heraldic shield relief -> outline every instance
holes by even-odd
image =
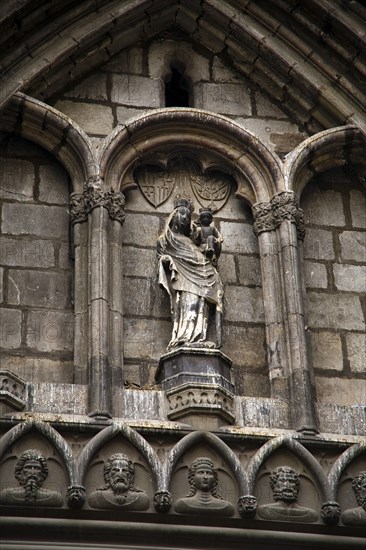
[[[218,170],[206,170],[204,173],[195,162],[189,159],[180,157],[182,158],[172,160],[167,166],[159,166],[152,164],[147,164],[137,167],[134,172],[134,178],[141,192],[149,203],[157,208],[167,200],[174,190],[175,194],[187,193],[187,189],[191,188],[194,195],[199,204],[203,207],[208,207],[214,212],[222,208],[226,202],[229,196],[231,188],[234,182],[233,178],[227,174]]]

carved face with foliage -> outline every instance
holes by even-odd
[[[298,473],[290,467],[285,466],[276,468],[270,475],[270,482],[273,493],[274,501],[281,501],[290,503],[292,502],[296,502],[298,495],[300,482]]]

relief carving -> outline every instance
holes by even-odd
[[[84,486],[78,485],[75,485],[68,487],[66,496],[67,502],[69,507],[73,509],[78,509],[82,507],[85,503],[86,491]]]
[[[86,183],[83,193],[72,193],[70,197],[70,215],[72,224],[81,223],[87,220],[89,214],[95,207],[105,207],[108,211],[110,219],[119,221],[123,225],[125,218],[125,213],[124,209],[125,203],[125,199],[123,193],[112,189],[104,190],[98,185],[93,185]]]
[[[245,495],[241,497],[240,498],[238,504],[238,510],[241,517],[246,518],[252,518],[255,516],[257,509],[257,500],[255,496],[251,495]]]
[[[215,173],[199,175],[190,174],[190,181],[193,192],[197,200],[204,208],[204,209],[209,208],[213,211],[219,210],[226,202],[229,196],[232,182],[231,178],[225,174],[220,172],[221,173]]]
[[[352,483],[352,488],[354,492],[358,505],[358,507],[346,510],[342,513],[341,518],[343,523],[347,525],[353,525],[366,526],[366,471],[360,471],[358,475],[353,478]]]
[[[174,189],[176,193],[180,193],[190,185],[192,191],[195,197],[201,206],[205,208],[209,207],[213,211],[217,211],[224,206],[229,196],[233,181],[232,177],[223,172],[211,169],[208,173],[203,173],[197,164],[188,158],[178,157],[168,162],[161,158],[162,166],[157,166],[153,164],[147,164],[137,167],[134,171],[134,178],[141,192],[147,201],[156,208],[166,202],[171,195]]]
[[[297,235],[300,240],[303,240],[305,236],[304,212],[298,206],[298,201],[296,195],[292,192],[285,192],[287,191],[276,194],[268,203],[261,202],[253,205],[253,215],[255,219],[253,229],[256,234],[266,231],[271,231],[279,227],[284,220],[288,220],[292,222],[296,225]]]
[[[193,211],[193,205],[190,199],[177,197],[173,210],[168,219],[163,234],[158,238],[157,251],[159,262],[159,283],[167,292],[170,298],[173,324],[172,337],[167,349],[169,350],[183,346],[187,347],[216,348],[221,347],[221,333],[223,286],[216,268],[206,254],[194,241],[193,237],[194,233],[191,216]],[[215,304],[216,326],[216,343],[207,341],[207,334],[209,315],[209,304]],[[219,237],[215,237],[217,250]],[[210,228],[208,233],[214,229]]]
[[[119,507],[133,511],[139,511],[146,510],[149,506],[149,499],[146,493],[134,486],[135,469],[132,461],[125,455],[121,453],[117,453],[110,456],[104,466],[104,477],[105,485],[90,494],[89,501],[89,505],[93,508],[111,509]]]
[[[154,506],[157,511],[161,513],[166,513],[170,510],[172,502],[172,498],[171,494],[167,491],[160,491],[155,493],[154,498]]]
[[[37,449],[29,449],[22,454],[18,460],[14,472],[15,477],[19,484],[19,487],[10,487],[3,490],[0,494],[0,504],[7,505],[28,505],[58,507],[63,505],[63,497],[57,492],[42,488],[42,486],[48,475],[48,468],[46,459]]]
[[[270,476],[270,483],[275,503],[267,504],[258,506],[257,515],[262,519],[266,520],[298,522],[307,523],[316,522],[318,519],[318,514],[315,510],[298,505],[297,501],[300,485],[299,474],[294,470],[287,466],[281,466],[273,470]]]
[[[148,201],[151,204],[156,208],[162,204],[168,199],[172,192],[175,184],[175,173],[168,171],[164,171],[155,166],[147,165],[146,166],[137,168],[135,172],[135,178],[139,187],[141,192]]]
[[[189,514],[225,516],[232,516],[234,513],[234,508],[232,504],[221,497],[218,492],[218,475],[214,463],[209,458],[201,457],[194,460],[191,465],[188,472],[188,479],[191,490],[189,495],[176,501],[174,505],[174,510],[181,514]]]

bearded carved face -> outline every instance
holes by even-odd
[[[36,500],[38,491],[42,483],[44,478],[42,465],[39,460],[35,459],[30,459],[25,462],[21,471],[18,477],[18,481],[21,486],[25,489],[25,496],[26,500]]]
[[[129,463],[125,460],[121,459],[116,459],[112,462],[109,474],[109,483],[111,487],[115,493],[120,495],[127,492],[132,486],[133,482],[133,477]]]
[[[357,501],[358,505],[362,507],[365,511],[366,509],[366,473],[364,473],[356,478],[353,483],[355,494]]]
[[[278,474],[277,478],[273,484],[273,496],[275,501],[283,501],[289,503],[296,502],[298,494],[298,476],[291,472],[283,472]]]

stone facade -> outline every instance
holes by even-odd
[[[87,0],[61,6],[53,0],[47,3],[6,3],[0,9],[3,74],[0,80],[0,513],[4,550],[29,547],[151,548],[308,547],[362,548],[364,543],[366,447],[365,285],[366,277],[365,121],[363,87],[366,14],[360,2],[341,3],[246,2],[102,2],[92,6]],[[206,276],[214,266],[224,294],[215,302],[201,275],[202,319],[207,322],[207,336],[169,347],[177,311],[158,281],[158,267],[174,279],[180,269],[157,256],[157,240],[167,233],[180,205],[189,210],[194,226],[174,237],[203,258],[195,233],[201,228],[200,210],[210,208],[222,251],[205,264]],[[192,321],[197,301],[188,296],[187,323]]]
[[[365,243],[366,235],[363,229],[363,219],[359,214],[361,205],[365,205],[365,193],[361,183],[345,173],[331,171],[324,175],[305,189],[302,198],[308,238],[304,242],[304,250],[308,304],[308,332],[310,338],[314,370],[318,386],[317,394],[319,402],[353,406],[357,402],[363,402],[365,389],[361,370],[356,370],[354,360],[354,349],[365,341],[365,328],[363,299],[366,288],[366,266]]]

